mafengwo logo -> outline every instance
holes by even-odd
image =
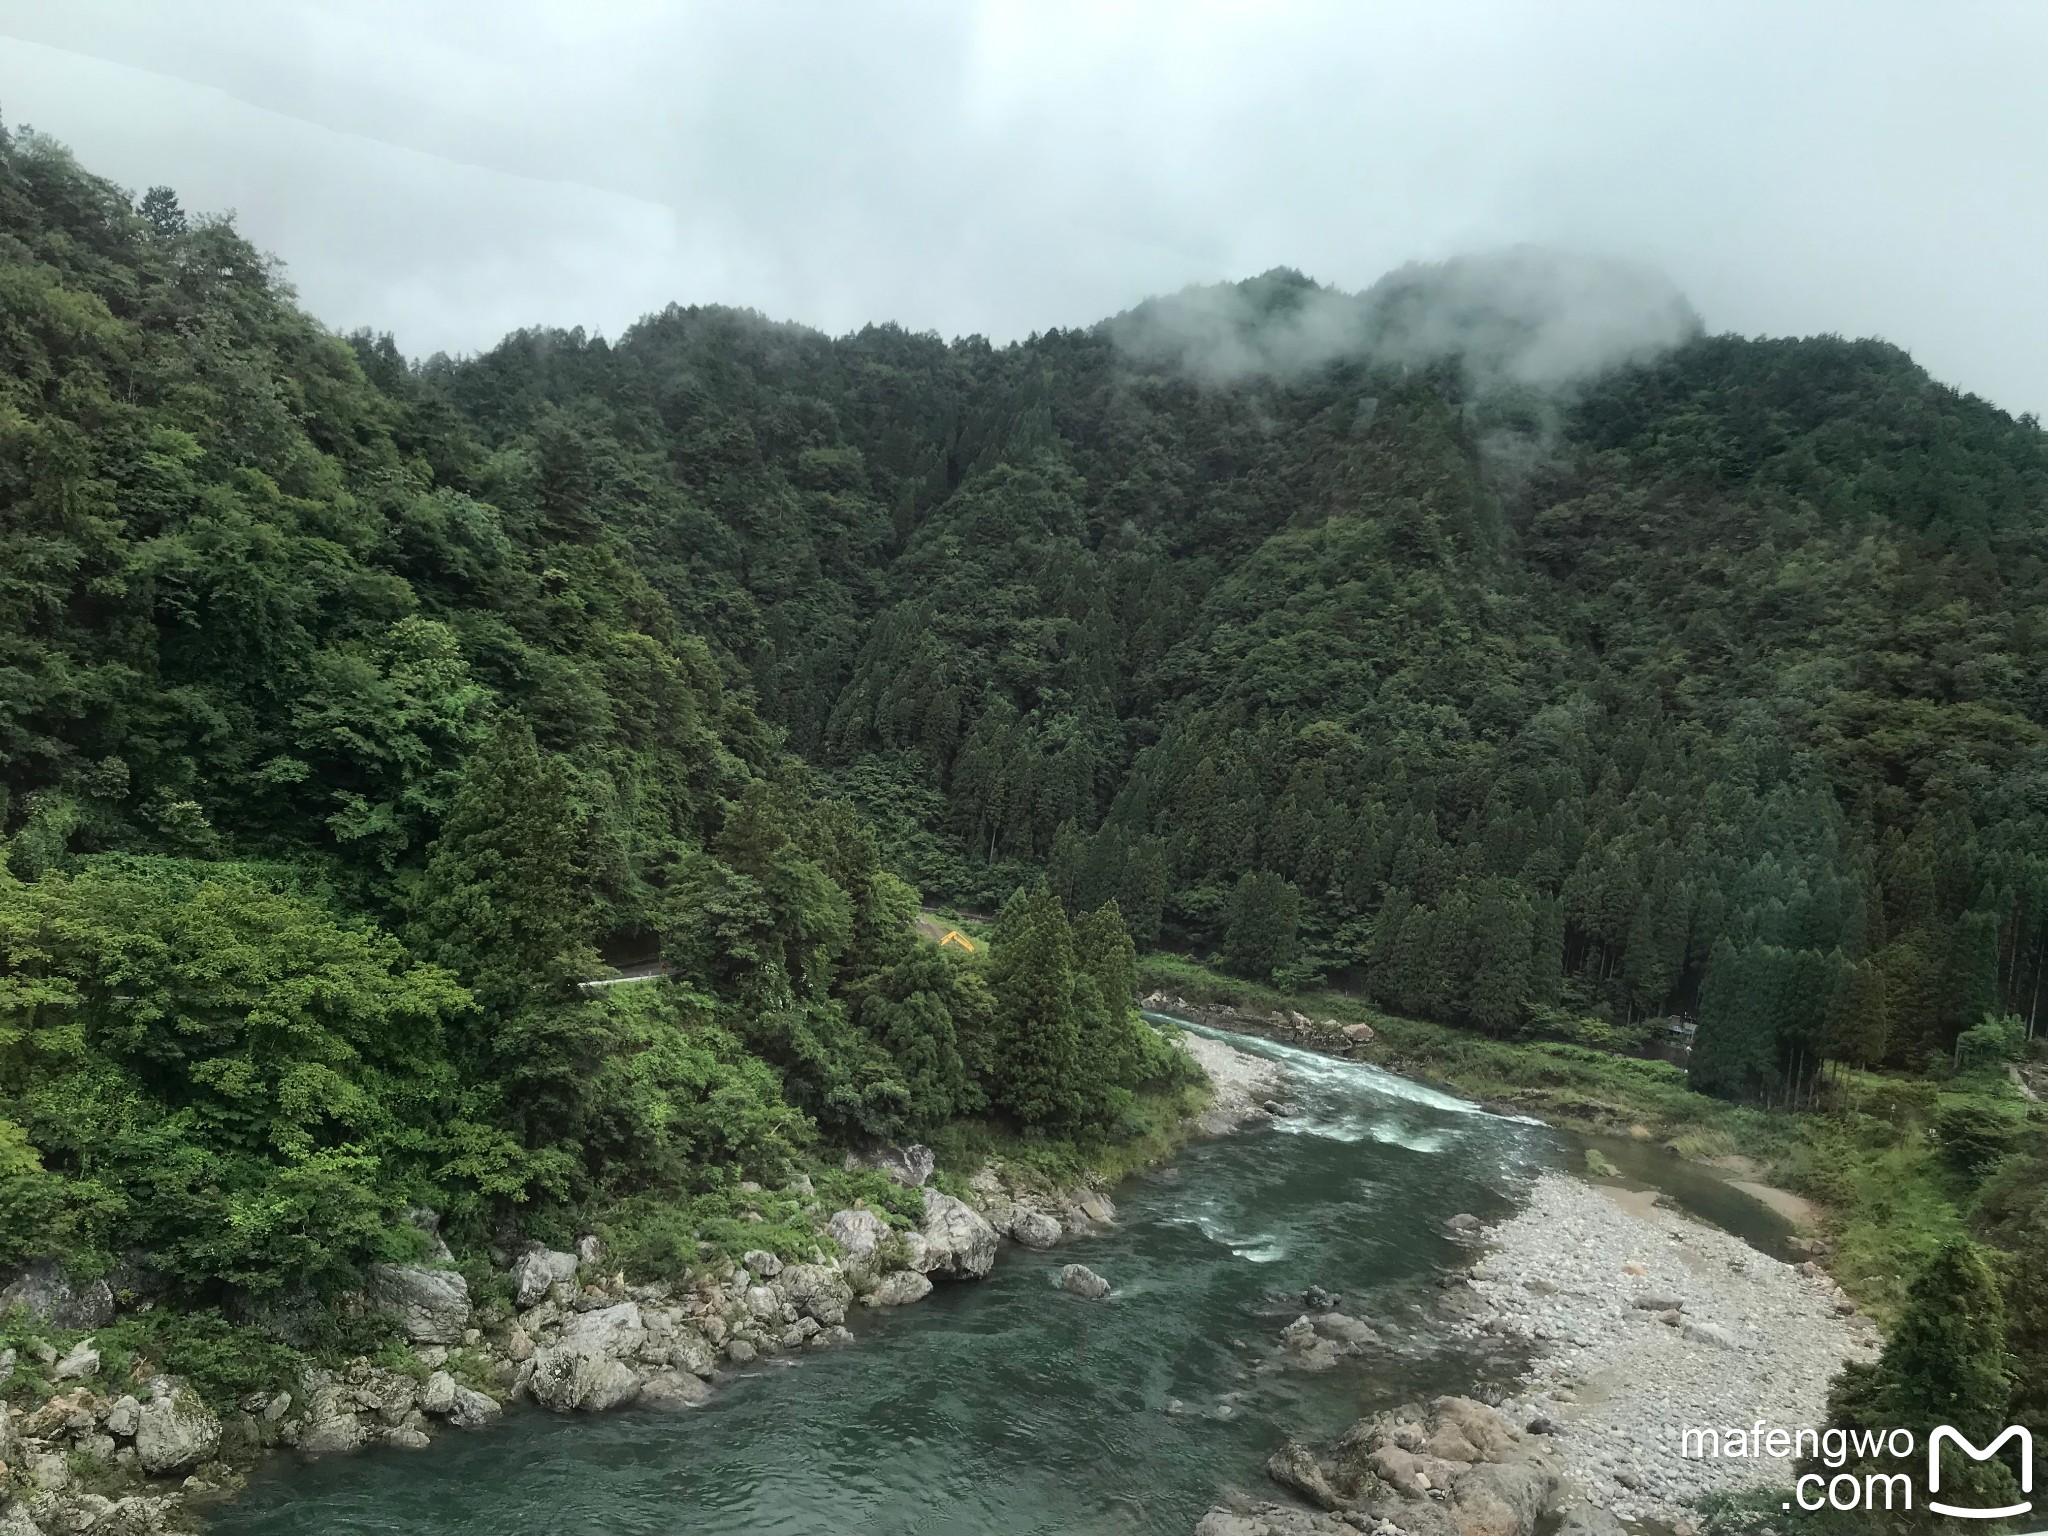
[[[1930,1497],[1928,1508],[1935,1513],[1965,1519],[2007,1519],[2030,1513],[2033,1507],[2031,1501],[1990,1509],[1951,1505],[1932,1497],[1940,1493],[1941,1449],[1945,1442],[1952,1442],[1961,1453],[1978,1462],[1988,1461],[2009,1442],[2018,1440],[2020,1457],[2020,1492],[2031,1496],[2033,1471],[2033,1447],[2031,1433],[2022,1426],[2010,1426],[1986,1447],[1980,1449],[1953,1427],[1942,1424],[1931,1433],[1928,1443],[1928,1482]]]

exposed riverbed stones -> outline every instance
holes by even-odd
[[[1317,1508],[1306,1510],[1244,1498],[1211,1509],[1196,1526],[1196,1536],[1348,1536],[1357,1531],[1399,1531],[1405,1536],[1529,1536],[1562,1514],[1572,1500],[1553,1447],[1542,1439],[1524,1434],[1491,1408],[1465,1397],[1440,1397],[1425,1409],[1414,1405],[1362,1420],[1323,1456],[1296,1441],[1286,1442],[1267,1462],[1268,1477]]]
[[[1557,1440],[1567,1473],[1584,1491],[1588,1506],[1627,1520],[1688,1518],[1688,1503],[1706,1492],[1739,1492],[1783,1478],[1783,1462],[1686,1458],[1680,1453],[1682,1428],[1763,1421],[1778,1426],[1824,1425],[1828,1386],[1845,1360],[1872,1358],[1879,1341],[1874,1327],[1836,1312],[1833,1281],[1815,1267],[1785,1265],[1727,1234],[1645,1201],[1622,1202],[1607,1191],[1558,1173],[1538,1177],[1522,1210],[1483,1236],[1492,1252],[1442,1299],[1458,1298],[1452,1328],[1538,1346],[1539,1354],[1519,1399],[1506,1405],[1522,1424],[1544,1419],[1562,1431]]]

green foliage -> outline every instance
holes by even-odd
[[[1266,978],[1295,959],[1298,947],[1299,895],[1293,886],[1271,871],[1250,871],[1238,878],[1229,902],[1224,949],[1231,967],[1253,977]]]
[[[164,867],[48,876],[31,885],[0,878],[0,1110],[11,1124],[7,1194],[40,1215],[46,1235],[85,1257],[139,1247],[179,1283],[202,1291],[224,1281],[256,1290],[343,1281],[380,1243],[385,1214],[424,1169],[431,1133],[455,1086],[440,1047],[444,1026],[467,1009],[468,997],[445,972],[413,963],[394,939],[347,926],[319,906],[229,867]],[[62,1174],[61,1199],[43,1180]]]
[[[1187,1064],[1133,1013],[1134,945],[1223,953],[1244,996],[1340,975],[1422,1023],[1389,1031],[1478,1085],[1601,1123],[1648,1114],[1681,1141],[1781,1125],[1689,1094],[1675,1068],[1605,1056],[1674,1012],[1698,1015],[1692,1082],[1728,1099],[1811,1106],[1858,1068],[1954,1071],[1941,1105],[1909,1103],[1881,1147],[1877,1111],[1831,1108],[1805,1175],[1896,1213],[1845,1232],[1843,1254],[1874,1287],[1954,1234],[1963,1202],[2006,1200],[2033,1131],[1990,1092],[2041,992],[2048,951],[2047,693],[2048,439],[1873,342],[1702,337],[1559,394],[1505,385],[1499,363],[1386,350],[1435,299],[1421,280],[1361,302],[1361,349],[1282,377],[1198,381],[1133,318],[1000,348],[873,327],[836,340],[732,310],[668,308],[612,340],[526,330],[479,357],[410,365],[390,337],[328,335],[227,220],[189,217],[168,188],[131,200],[36,134],[0,140],[0,1265],[49,1254],[85,1270],[147,1252],[189,1300],[335,1287],[390,1246],[403,1202],[438,1201],[459,1245],[500,1227],[614,1219],[620,1250],[656,1270],[746,1237],[740,1181],[778,1183],[819,1140],[919,1136],[967,1155],[985,1138],[1111,1166],[1191,1103]],[[943,955],[916,937],[917,891],[989,911],[1013,891],[988,956]],[[1243,287],[1249,350],[1312,286],[1283,272]],[[579,983],[659,952],[668,978],[593,994]]]
[[[1943,1245],[1914,1279],[1903,1314],[1875,1366],[1851,1366],[1830,1392],[1831,1423],[1844,1429],[1909,1429],[1923,1445],[1936,1425],[1951,1425],[1976,1444],[1986,1444],[2006,1427],[2012,1380],[2007,1353],[2003,1285],[1990,1254],[1960,1238]],[[2015,1502],[2016,1478],[2004,1461],[1976,1463],[1950,1449],[1942,1465],[1942,1490],[1957,1503],[1988,1505]]]
[[[1931,1129],[1933,1138],[1950,1164],[1965,1175],[1979,1175],[2014,1148],[2023,1132],[2025,1118],[2019,1109],[1976,1098],[1945,1098],[1935,1113]]]
[[[1075,1008],[1076,977],[1071,929],[1055,894],[1042,882],[1005,905],[997,927],[989,978],[995,1004],[997,1041],[991,1100],[1026,1124],[1072,1125],[1080,1120],[1087,1106],[1083,1089],[1082,1020]],[[1091,979],[1090,989],[1099,1010],[1102,1000]]]

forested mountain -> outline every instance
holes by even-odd
[[[893,863],[934,893],[991,904],[1041,866],[1072,906],[1117,899],[1140,943],[1192,944],[1256,973],[1350,978],[1396,1009],[1498,1031],[1538,1027],[1587,1034],[1676,1011],[1700,1014],[1699,1081],[1737,1094],[1795,1093],[1825,1059],[1917,1066],[1990,1014],[2036,1015],[2048,921],[2048,690],[2041,653],[2048,546],[2048,443],[2037,425],[1933,382],[1898,349],[1873,341],[1704,336],[1676,299],[1626,272],[1524,255],[1403,272],[1354,299],[1282,271],[1003,349],[873,328],[835,341],[726,310],[669,309],[612,344],[575,334],[521,334],[482,358],[417,369],[408,386],[459,414],[500,450],[559,456],[580,516],[624,533],[649,581],[748,675],[760,708],[876,822]]]
[[[629,1266],[674,1272],[718,1233],[755,1245],[774,1235],[738,1222],[737,1183],[789,1176],[813,1141],[930,1134],[983,1112],[1058,1136],[1125,1134],[1140,1089],[1174,1094],[1193,1069],[1136,1016],[1131,943],[1113,907],[1069,914],[1044,890],[1007,909],[991,964],[949,956],[914,934],[917,901],[846,798],[824,793],[758,708],[794,709],[799,696],[752,663],[782,639],[857,622],[887,541],[825,453],[801,490],[762,470],[742,424],[706,434],[707,508],[598,406],[531,408],[552,342],[515,344],[503,400],[410,371],[389,348],[336,339],[296,309],[279,273],[223,221],[188,219],[167,189],[131,203],[46,139],[24,132],[0,140],[0,722],[6,841],[0,875],[0,1273],[44,1257],[217,1301],[332,1289],[418,1239],[396,1216],[409,1202],[434,1205],[472,1246],[509,1216],[554,1237],[599,1219]],[[591,994],[601,956],[660,948],[666,984]],[[843,518],[846,532],[771,556],[775,530]]]
[[[734,310],[671,307],[614,341],[525,331],[477,358],[409,363],[390,337],[334,338],[297,309],[279,271],[221,220],[189,219],[161,188],[133,205],[46,140],[17,132],[0,153],[0,749],[7,859],[0,894],[0,1258],[147,1247],[190,1282],[275,1287],[371,1252],[398,1201],[432,1198],[460,1226],[506,1206],[707,1194],[823,1135],[918,1134],[983,1111],[1026,1125],[1111,1127],[1176,1067],[1129,1008],[1131,941],[1214,952],[1247,975],[1351,981],[1391,1008],[1486,1030],[1604,1039],[1674,1010],[1699,1013],[1695,1082],[1736,1096],[1796,1095],[1826,1060],[1919,1066],[1990,1016],[2034,1017],[2048,932],[2048,438],[1873,341],[1710,337],[1669,290],[1626,269],[1530,254],[1406,270],[1353,297],[1283,270],[1002,348],[875,327],[836,339]],[[911,937],[918,895],[1004,909],[992,964],[950,958]],[[578,992],[601,961],[660,949],[671,981],[631,1007]]]

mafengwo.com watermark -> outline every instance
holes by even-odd
[[[1839,1513],[1921,1509],[1962,1520],[2016,1520],[2033,1513],[2033,1440],[2025,1426],[2011,1425],[1981,1447],[1947,1424],[1934,1428],[1923,1445],[1912,1430],[1787,1429],[1767,1426],[1759,1419],[1748,1429],[1682,1428],[1680,1454],[1685,1459],[1773,1460],[1824,1466],[1830,1471],[1806,1471],[1793,1479],[1794,1498],[1784,1505],[1815,1513],[1828,1508]],[[1944,1452],[1984,1464],[2006,1451],[2016,1456],[2020,1501],[1993,1508],[1946,1501],[1941,1497]]]

